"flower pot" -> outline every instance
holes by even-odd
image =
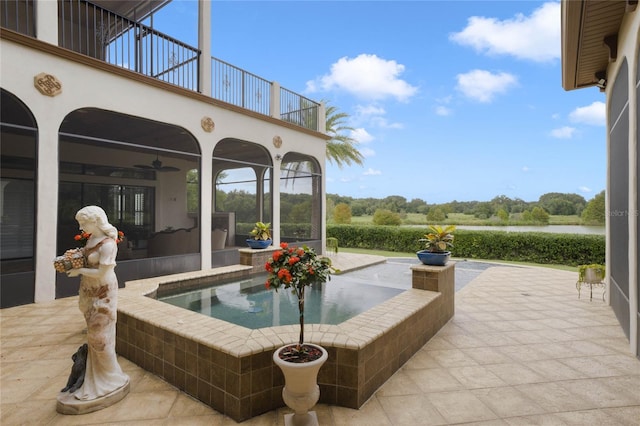
[[[603,271],[595,268],[588,268],[585,270],[584,281],[586,283],[598,283],[602,282],[604,278],[604,274]]]
[[[272,244],[272,240],[271,239],[265,240],[256,240],[252,238],[247,238],[246,242],[250,248],[255,249],[263,249],[270,246]]]
[[[308,412],[317,402],[319,398],[320,392],[317,382],[317,376],[320,369],[327,359],[328,355],[327,351],[320,346],[312,344],[306,343],[303,346],[311,346],[322,350],[322,355],[317,359],[309,362],[299,363],[282,360],[279,355],[280,351],[292,345],[288,345],[278,348],[273,355],[273,359],[276,365],[282,370],[285,380],[285,385],[282,392],[283,399],[286,405],[295,412],[285,416],[285,425],[318,425],[317,417],[315,412]]]
[[[416,253],[419,259],[423,264],[433,266],[444,266],[448,261],[452,252],[430,252],[426,250],[421,250]]]

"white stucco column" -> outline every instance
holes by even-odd
[[[318,118],[317,116],[318,122],[318,127],[317,131],[325,134],[327,133],[326,128],[326,110],[324,102],[321,102],[318,109]]]
[[[199,80],[200,92],[205,95],[211,97],[212,93],[211,76],[212,78],[211,53],[211,0],[199,0],[198,29],[198,44],[200,52]]]
[[[280,110],[280,83],[273,81],[270,87],[270,116],[274,118],[281,119]]]
[[[273,171],[272,182],[273,192],[272,196],[273,204],[273,210],[272,227],[273,231],[272,236],[274,246],[278,248],[281,241],[280,236],[282,232],[281,227],[280,185],[281,185],[280,179],[281,169],[281,160],[273,159]]]
[[[201,245],[200,249],[201,255],[201,270],[211,269],[212,244],[211,238],[212,232],[212,221],[213,213],[212,208],[213,198],[212,194],[215,190],[215,183],[213,179],[213,163],[212,159],[213,153],[213,144],[207,144],[200,142],[202,149],[201,163],[199,181],[200,185],[201,199],[200,209],[201,213],[200,223],[201,237]]]
[[[56,255],[58,196],[58,182],[59,178],[58,167],[58,128],[60,120],[50,117],[36,117],[38,124],[38,142],[37,146],[38,170],[36,189],[37,193],[36,245],[35,266],[35,294],[34,298],[36,303],[50,301],[55,299],[56,273],[52,263]]]
[[[35,5],[36,21],[36,37],[40,40],[54,45],[58,45],[58,2],[49,0],[38,0]]]

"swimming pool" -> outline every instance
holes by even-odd
[[[298,324],[299,318],[297,299],[289,290],[282,289],[278,292],[265,289],[266,273],[232,282],[221,284],[220,283],[190,291],[159,297],[157,300],[252,329],[284,325]],[[404,287],[392,287],[381,285],[374,280],[365,280],[348,273],[344,275],[334,275],[329,282],[309,287],[305,290],[305,324],[339,324],[395,296],[410,287],[410,282],[406,282]]]
[[[282,345],[297,341],[299,334],[298,324],[251,329],[156,300],[180,289],[190,291],[215,281],[242,280],[263,266],[264,260],[247,258],[242,264],[127,282],[125,288],[120,288],[116,340],[116,351],[121,355],[238,422],[283,406],[281,395],[283,383],[282,373],[272,360],[273,351]],[[360,277],[367,283],[383,283],[388,286],[408,288],[390,299],[337,325],[306,323],[306,341],[322,345],[331,356],[319,373],[320,403],[359,409],[382,384],[431,338],[454,314],[454,261],[445,267],[399,264],[395,260],[376,268],[352,269],[345,276]],[[364,259],[343,253],[340,260],[345,264],[356,264]],[[379,257],[372,256],[365,260],[373,264]]]

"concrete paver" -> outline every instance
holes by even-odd
[[[630,353],[629,344],[612,311],[599,297],[578,299],[575,284],[577,273],[543,268],[500,265],[486,269],[456,294],[456,314],[447,325],[388,380],[360,410],[318,404],[315,409],[321,425],[437,425],[448,424],[527,425],[545,424],[554,425],[640,425],[640,361]],[[131,392],[124,400],[104,410],[80,416],[61,415],[55,412],[57,391],[65,385],[71,363],[70,356],[85,340],[84,321],[77,307],[77,296],[49,302],[3,309],[0,314],[0,425],[176,425],[231,425],[237,423],[185,394],[124,358],[119,357],[120,364],[131,378]],[[385,260],[379,257],[341,253],[332,256],[335,266],[345,271]],[[249,425],[282,425],[286,407],[241,423]]]

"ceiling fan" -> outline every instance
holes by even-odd
[[[134,167],[143,169],[147,169],[159,172],[170,172],[179,171],[180,169],[176,167],[170,166],[163,166],[161,161],[159,159],[157,154],[156,160],[152,160],[151,165],[136,164]]]

